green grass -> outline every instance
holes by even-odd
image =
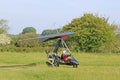
[[[73,54],[78,60],[80,63],[79,67],[77,68],[73,68],[72,66],[60,65],[60,67],[48,67],[45,63],[47,59],[46,54],[44,53],[38,53],[33,52],[35,53],[0,53],[0,80],[120,80],[120,55],[118,54],[83,54]]]

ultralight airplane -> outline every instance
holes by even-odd
[[[77,68],[79,64],[77,60],[75,59],[71,53],[71,52],[65,42],[65,40],[71,39],[70,38],[71,36],[75,34],[75,32],[66,32],[62,33],[52,34],[50,35],[37,37],[25,39],[22,40],[30,40],[39,39],[39,42],[40,44],[44,42],[56,39],[58,39],[58,41],[57,41],[54,49],[52,54],[51,55],[50,51],[47,50],[45,51],[47,55],[49,61],[46,62],[47,66],[48,65],[59,67],[60,64],[67,65],[71,65],[75,68]],[[62,44],[62,48],[63,47],[61,56],[58,55],[58,50],[61,44]]]

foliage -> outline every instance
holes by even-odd
[[[33,52],[42,52],[46,50],[52,50],[54,48],[52,47],[40,47],[42,46],[35,47],[29,48],[31,47],[16,47],[13,45],[10,45],[6,46],[1,46],[0,48],[0,52],[15,52],[19,53],[24,52],[30,52],[28,53]]]
[[[9,29],[8,25],[8,21],[3,19],[1,19],[0,22],[0,34],[7,33],[8,29]]]
[[[9,34],[9,35],[11,38],[11,44],[9,45],[15,45],[15,44],[19,38],[19,35],[15,35]]]
[[[36,35],[36,29],[33,27],[27,27],[23,29],[22,34],[31,33],[35,33]]]
[[[102,47],[104,50],[106,46],[107,45],[113,42],[115,38],[115,34],[114,31],[116,26],[112,25],[108,23],[108,19],[104,18],[105,17],[100,17],[96,15],[90,14],[84,14],[84,16],[81,16],[83,17],[73,19],[72,22],[65,26],[63,28],[64,31],[72,31],[76,32],[76,36],[72,39],[75,39],[71,41],[75,41],[76,45],[76,49],[78,50],[87,51],[96,51]]]
[[[63,31],[61,30],[63,29],[58,28],[60,29],[52,29],[54,30],[48,29],[43,31],[41,35],[46,36],[44,35],[55,34]]]
[[[1,46],[5,45],[10,44],[11,40],[11,38],[6,34],[0,34],[0,46]]]
[[[116,34],[116,39],[115,44],[116,50],[114,50],[118,53],[120,53],[120,32]]]
[[[33,33],[27,33],[25,34],[21,34],[16,44],[14,44],[18,47],[35,47],[39,46],[38,41],[40,40],[23,40],[26,39],[34,37],[38,37],[40,35]],[[21,40],[21,41],[20,42],[20,40]]]
[[[0,46],[1,46],[5,45],[10,44],[11,40],[11,38],[6,34],[9,28],[8,25],[8,21],[3,19],[0,19]]]

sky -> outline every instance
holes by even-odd
[[[9,31],[10,34],[20,34],[25,27],[33,27],[38,31],[36,32],[40,34],[43,30],[50,29],[54,29],[61,28],[65,25],[71,22],[72,19],[81,17],[83,14],[88,13],[98,14],[99,16],[107,18],[109,17],[109,23],[114,23],[120,25],[120,0],[0,0],[0,19],[3,19],[8,20],[8,24],[10,28]]]

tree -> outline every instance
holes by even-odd
[[[21,34],[18,40],[15,45],[18,47],[31,47],[29,48],[34,47],[35,47],[39,46],[38,42],[40,41],[38,40],[24,40],[22,39],[26,39],[34,37],[38,37],[40,35],[33,33],[28,33],[24,34]],[[20,40],[21,40],[21,41],[20,42]],[[22,42],[22,40],[23,40],[23,41]]]
[[[33,27],[27,27],[23,29],[22,34],[31,33],[36,33],[36,29]]]
[[[55,34],[59,32],[61,32],[63,31],[59,28],[60,29],[52,29],[54,30],[48,29],[43,31],[41,35],[46,36],[44,35]]]
[[[11,40],[11,38],[6,34],[0,34],[0,46],[1,46],[5,45],[10,44]]]
[[[114,34],[115,28],[117,26],[112,25],[108,23],[108,19],[107,19],[103,17],[99,17],[98,15],[88,14],[84,14],[82,17],[73,19],[72,22],[65,26],[63,28],[64,31],[72,31],[76,32],[76,37],[75,35],[73,42],[74,40],[76,44],[76,48],[77,50],[88,51],[95,51],[102,47],[107,47],[105,46],[111,43],[112,43],[115,38],[115,32]]]
[[[0,45],[5,45],[10,44],[11,40],[11,38],[6,34],[9,28],[8,25],[8,21],[3,19],[1,19],[0,22]]]
[[[8,21],[3,19],[1,19],[0,22],[0,34],[7,33],[8,29],[9,29],[8,25]]]

